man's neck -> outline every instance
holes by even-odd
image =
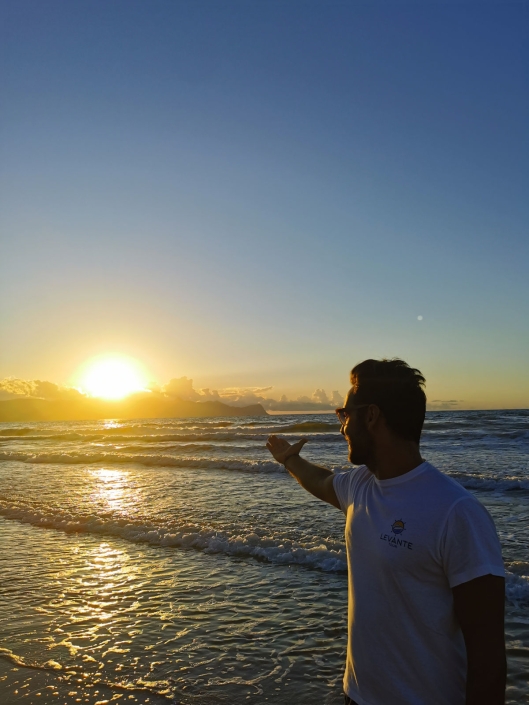
[[[411,441],[400,441],[397,443],[393,443],[383,446],[377,448],[373,458],[367,465],[368,469],[374,474],[377,479],[384,480],[394,478],[406,474],[417,467],[424,462],[417,444]]]

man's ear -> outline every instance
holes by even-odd
[[[382,418],[382,415],[379,407],[374,404],[370,404],[367,409],[365,420],[367,429],[372,431]]]

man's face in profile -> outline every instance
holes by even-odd
[[[351,389],[346,398],[344,408],[346,409],[348,417],[346,423],[342,427],[341,431],[348,443],[348,460],[353,464],[358,465],[367,464],[369,460],[372,456],[374,443],[366,425],[365,416],[367,410],[366,406],[355,403],[353,391]],[[359,405],[363,408],[354,408]]]

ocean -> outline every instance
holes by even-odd
[[[313,414],[258,417],[0,424],[0,534],[1,538],[0,629],[0,703],[72,703],[229,704],[266,702],[281,705],[329,705],[342,702],[341,685],[346,645],[347,581],[343,513],[309,496],[271,457],[264,446],[269,433],[282,433],[289,439],[309,437],[303,456],[337,471],[347,470],[347,449],[334,416]],[[428,412],[422,442],[422,456],[474,493],[493,515],[500,536],[507,573],[506,630],[509,669],[507,704],[529,702],[529,410]]]

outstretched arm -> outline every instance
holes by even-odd
[[[456,617],[462,629],[467,651],[467,674],[466,705],[503,705],[505,700],[506,663],[504,629],[505,582],[504,578],[488,574],[452,588]]]
[[[273,435],[268,438],[266,446],[277,461],[282,464],[299,483],[305,489],[318,498],[331,504],[340,510],[340,506],[333,485],[334,474],[329,470],[323,467],[315,465],[300,457],[299,452],[307,440],[303,439],[292,445],[283,438]]]

